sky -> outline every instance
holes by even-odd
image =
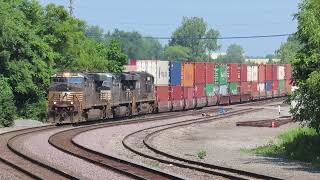
[[[182,17],[186,16],[188,17],[195,16],[204,18],[210,28],[213,28],[219,31],[221,37],[284,34],[294,33],[297,28],[297,24],[293,17],[294,13],[297,13],[299,0],[197,0],[133,0],[119,0],[115,1],[101,0],[74,0],[74,15],[78,18],[85,20],[89,25],[98,25],[107,32],[116,28],[127,31],[139,31],[143,36],[166,37],[170,37],[173,32],[181,23]],[[274,53],[274,51],[280,47],[281,43],[285,42],[287,37],[275,37],[273,38],[245,39],[238,39],[218,40],[218,44],[222,45],[221,52],[225,52],[228,46],[233,43],[240,44],[244,49],[246,55],[251,56],[263,56]],[[67,7],[69,4],[69,0],[40,0],[40,4],[54,3]],[[161,43],[166,43],[166,40],[162,40]]]

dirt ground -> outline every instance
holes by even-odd
[[[250,113],[236,117],[232,117],[219,121],[203,124],[198,124],[169,130],[162,133],[155,137],[152,142],[157,148],[171,154],[195,160],[198,160],[197,153],[202,150],[207,152],[207,155],[203,161],[212,164],[235,168],[263,174],[285,179],[320,179],[320,169],[315,168],[308,165],[296,162],[289,162],[282,159],[258,156],[246,153],[242,149],[251,149],[275,141],[277,135],[299,125],[295,123],[286,124],[278,128],[244,127],[236,126],[236,122],[239,121],[260,120],[274,118],[278,118],[278,110],[277,106],[266,106],[264,110],[257,112]],[[282,106],[282,110],[281,115],[288,115],[289,106]]]

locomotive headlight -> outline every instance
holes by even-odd
[[[55,105],[57,102],[54,101],[53,104]]]
[[[75,102],[71,101],[71,105],[75,104],[73,103]]]

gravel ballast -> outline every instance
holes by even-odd
[[[243,152],[242,149],[250,149],[267,144],[267,143],[275,140],[277,135],[299,125],[292,123],[276,128],[241,127],[234,126],[237,121],[262,120],[264,119],[277,118],[278,114],[277,107],[266,107],[267,109],[257,112],[250,113],[236,117],[231,117],[224,120],[203,124],[197,124],[165,131],[152,138],[152,144],[156,146],[159,149],[170,154],[194,160],[198,160],[197,153],[201,150],[207,151],[207,155],[203,161],[207,163],[249,171],[286,179],[320,179],[320,170],[301,163],[293,162],[289,162],[282,159],[258,156],[257,156]],[[282,109],[283,110],[282,115],[288,115],[288,107],[283,106]]]
[[[55,168],[63,170],[69,174],[80,179],[129,179],[127,177],[110,170],[107,170],[86,161],[65,153],[55,148],[48,143],[48,140],[50,136],[64,129],[54,130],[50,130],[46,132],[41,132],[28,135],[29,136],[20,137],[14,142],[14,146],[20,149],[23,153],[36,159]],[[64,128],[65,131],[68,128]]]

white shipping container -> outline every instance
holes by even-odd
[[[277,80],[284,80],[285,73],[285,69],[284,66],[278,66],[278,70],[277,74],[278,72],[277,76]]]
[[[168,85],[169,83],[169,61],[157,61],[157,66],[156,71],[157,69],[157,74],[155,83],[158,85]]]
[[[219,88],[219,94],[224,96],[228,95],[228,85],[220,85]]]
[[[258,83],[258,91],[261,92],[265,92],[265,83]]]
[[[124,72],[133,72],[137,71],[137,66],[135,65],[124,65]]]
[[[247,81],[252,81],[252,68],[249,64],[247,67]]]
[[[140,72],[147,72],[147,68],[146,63],[144,60],[137,60],[136,64],[137,68],[137,71]]]
[[[146,72],[150,74],[154,77],[155,81],[155,85],[156,84],[157,68],[157,60],[145,60],[146,66]]]
[[[254,81],[258,81],[258,66],[252,66],[252,78],[251,76],[252,79],[250,80]]]

